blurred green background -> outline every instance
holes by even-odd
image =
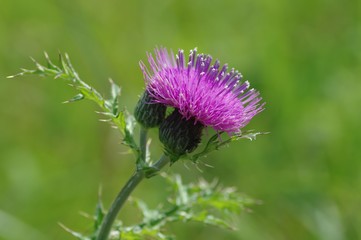
[[[20,67],[33,68],[29,55],[42,62],[44,50],[55,60],[59,51],[68,52],[82,79],[107,94],[109,76],[122,86],[122,101],[131,112],[144,85],[137,61],[146,59],[146,51],[151,51],[156,46],[165,46],[174,50],[198,47],[200,52],[208,53],[242,72],[260,92],[267,103],[266,110],[256,117],[247,128],[272,132],[252,142],[242,141],[209,156],[205,162],[215,167],[198,172],[190,163],[188,169],[180,162],[166,171],[182,173],[186,181],[193,181],[201,177],[210,180],[217,176],[224,185],[234,186],[253,197],[262,200],[262,205],[254,206],[252,213],[245,213],[235,223],[240,230],[233,232],[191,223],[172,224],[169,229],[181,239],[249,239],[253,240],[312,239],[361,239],[361,83],[360,78],[361,46],[360,2],[335,0],[273,1],[266,0],[214,1],[137,0],[133,1],[67,0],[1,0],[0,7],[0,240],[45,239],[64,240],[73,238],[58,226],[58,221],[73,229],[85,232],[92,228],[91,221],[81,216],[79,212],[94,213],[98,189],[102,186],[104,205],[108,207],[118,190],[130,175],[133,167],[133,157],[124,153],[118,133],[107,125],[98,121],[95,105],[86,101],[68,105],[60,103],[76,93],[61,81],[31,77],[10,79],[4,77],[18,72]],[[160,178],[154,178],[141,184],[134,194],[154,206],[166,199],[165,182]],[[121,218],[127,223],[135,221],[138,217],[129,203],[121,213]],[[154,158],[160,154],[157,133],[153,131]]]

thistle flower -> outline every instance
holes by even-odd
[[[250,85],[248,81],[242,82],[242,75],[234,69],[227,71],[228,67],[226,64],[221,67],[220,63],[217,59],[211,66],[212,58],[210,55],[198,54],[196,49],[190,51],[189,60],[186,62],[183,50],[179,50],[176,56],[171,52],[170,54],[165,48],[155,49],[155,58],[150,54],[147,55],[150,66],[150,72],[142,61],[140,65],[147,85],[146,89],[152,98],[154,103],[158,103],[175,109],[173,113],[164,120],[160,127],[160,139],[164,145],[167,152],[178,157],[195,149],[200,141],[202,127],[211,127],[220,132],[226,132],[229,134],[239,133],[243,127],[247,125],[254,116],[263,110],[263,104],[260,104],[261,98],[258,92],[253,89],[249,89]],[[179,123],[179,121],[190,122],[193,124]],[[185,125],[187,129],[192,127],[196,128],[192,130],[185,130]]]

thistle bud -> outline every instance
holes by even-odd
[[[163,104],[156,103],[152,102],[152,96],[147,92],[149,91],[145,91],[140,98],[136,106],[135,110],[134,115],[138,123],[139,123],[145,128],[151,128],[159,126],[164,119],[165,117],[166,110],[166,106]]]
[[[196,149],[201,140],[202,131],[205,126],[199,122],[196,122],[194,118],[188,119],[188,120],[181,115],[177,109],[175,109],[161,124],[159,128],[159,140],[163,143],[165,150],[166,154],[170,156],[172,162],[176,161],[183,155],[191,152]]]

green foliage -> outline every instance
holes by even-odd
[[[222,134],[224,138],[224,132],[217,133],[215,134],[210,138],[202,151],[194,154],[192,155],[187,155],[186,157],[190,159],[192,161],[196,163],[197,163],[199,159],[206,156],[213,151],[218,150],[223,147],[234,141],[236,141],[242,139],[247,139],[251,141],[255,140],[257,136],[258,135],[265,134],[269,134],[266,132],[253,132],[253,130],[249,130],[232,136],[226,138],[228,139],[222,139]]]
[[[167,202],[159,205],[156,209],[150,209],[145,202],[139,199],[133,199],[134,205],[138,208],[142,215],[141,223],[128,226],[124,226],[120,221],[114,224],[111,232],[110,239],[134,240],[149,239],[149,240],[156,239],[176,239],[174,236],[167,232],[166,227],[167,223],[174,222],[180,222],[185,223],[192,222],[196,222],[232,230],[236,228],[231,224],[232,217],[239,214],[255,203],[255,201],[247,196],[236,191],[236,189],[231,187],[223,187],[216,180],[209,182],[202,179],[195,183],[184,184],[180,175],[173,175],[161,174],[167,181],[170,187]],[[94,219],[95,231],[88,236],[64,228],[74,236],[80,240],[94,240],[96,234],[104,215],[100,202],[98,203]]]

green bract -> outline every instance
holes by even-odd
[[[135,118],[139,124],[140,123],[144,128],[152,128],[157,127],[161,124],[165,117],[166,111],[166,106],[162,104],[152,102],[152,98],[147,91],[144,91],[137,104],[134,113]]]
[[[186,119],[175,109],[163,122],[160,126],[159,131],[159,140],[163,143],[165,150],[166,154],[170,156],[172,162],[176,161],[181,157],[188,153],[190,153],[196,149],[201,140],[202,131],[204,127],[201,123],[195,123],[194,119]]]

